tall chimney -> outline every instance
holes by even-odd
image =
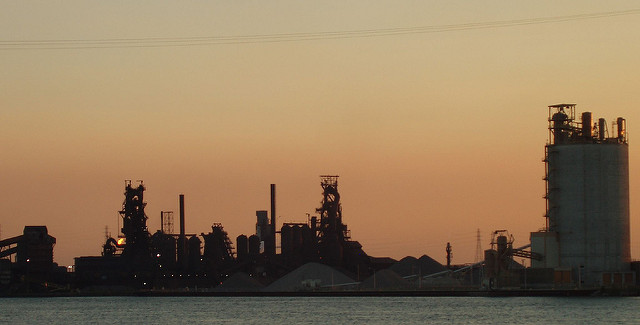
[[[180,194],[179,197],[179,201],[180,225],[180,236],[183,237],[185,236],[185,222],[184,203],[184,194]]]
[[[582,133],[583,137],[587,140],[591,140],[592,136],[592,113],[590,112],[583,112],[582,115]]]
[[[188,260],[187,259],[187,242],[185,234],[185,224],[184,201],[184,194],[179,194],[179,202],[180,224],[179,249],[178,252],[180,261],[182,265],[183,269],[186,269]]]
[[[276,251],[276,196],[276,185],[271,183],[270,187],[271,209],[271,246],[272,252],[271,250],[270,254],[275,255]]]
[[[622,141],[623,139],[624,141],[625,133],[625,119],[621,117],[618,117],[617,120],[617,131],[618,139]]]

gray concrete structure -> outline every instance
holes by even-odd
[[[543,267],[571,269],[573,281],[579,286],[597,286],[615,284],[622,284],[633,279],[630,269],[629,165],[628,160],[628,147],[623,123],[618,119],[618,129],[613,136],[607,136],[603,122],[591,127],[591,113],[582,113],[582,123],[574,121],[574,104],[562,104],[550,106],[549,122],[550,138],[545,157],[547,190],[546,194],[547,206],[547,223],[545,231],[531,234],[532,251],[542,254],[545,258],[532,264],[533,267]]]

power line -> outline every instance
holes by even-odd
[[[544,24],[583,20],[588,20],[640,14],[640,9],[630,9],[626,10],[559,16],[470,23],[392,28],[315,32],[272,34],[261,34],[230,36],[184,37],[169,38],[165,37],[125,38],[87,39],[28,40],[8,40],[0,41],[0,50],[23,50],[36,49],[40,50],[59,49],[129,48],[181,47],[233,44],[274,43],[356,38],[377,37],[413,34],[424,34],[486,29],[503,28],[516,26]]]

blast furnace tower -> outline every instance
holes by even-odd
[[[349,238],[346,225],[342,224],[342,211],[340,203],[340,196],[337,189],[338,183],[338,176],[321,175],[321,185],[323,189],[323,195],[322,206],[315,211],[320,213],[319,242],[318,241],[320,256],[325,260],[324,262],[331,265],[342,265],[343,253],[342,243]]]
[[[619,117],[608,130],[606,121],[601,118],[594,124],[590,111],[582,113],[580,122],[576,121],[574,104],[549,105],[549,140],[545,147],[546,183],[546,225],[545,230],[531,234],[532,251],[545,257],[540,261],[532,261],[532,267],[553,268],[571,274],[571,282],[579,286],[608,286],[634,282],[634,275],[630,270],[629,168],[628,161],[628,147],[626,133],[626,121]]]
[[[137,187],[133,186],[131,180],[125,181],[125,199],[123,203],[123,208],[119,213],[123,220],[123,226],[121,230],[126,239],[126,245],[123,252],[123,256],[135,260],[148,259],[150,255],[149,244],[150,246],[150,235],[147,229],[146,222],[148,218],[144,211],[146,204],[143,199],[145,188],[141,180]]]

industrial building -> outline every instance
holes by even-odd
[[[270,210],[256,210],[255,234],[242,234],[236,237],[235,246],[221,223],[212,223],[211,232],[186,234],[185,197],[179,194],[179,232],[173,231],[173,211],[161,211],[161,229],[151,234],[147,228],[144,195],[146,188],[141,180],[138,185],[125,180],[124,200],[120,212],[122,227],[117,237],[106,236],[101,256],[76,257],[73,278],[60,276],[66,272],[53,263],[53,249],[56,239],[48,234],[45,226],[27,226],[22,235],[0,241],[0,292],[17,291],[32,288],[47,291],[52,280],[85,293],[117,294],[129,289],[168,292],[180,292],[186,288],[198,288],[220,293],[247,292],[347,291],[352,292],[395,291],[450,294],[454,292],[547,292],[590,293],[603,288],[635,288],[637,295],[639,263],[630,261],[629,177],[628,144],[625,119],[619,117],[609,126],[604,118],[594,120],[591,112],[583,112],[577,120],[574,103],[548,106],[549,139],[545,147],[545,228],[530,234],[530,243],[514,248],[514,239],[505,229],[492,232],[491,248],[484,252],[484,260],[464,265],[451,265],[452,245],[446,244],[447,266],[442,265],[426,255],[419,258],[407,257],[399,261],[389,258],[368,256],[359,242],[351,239],[350,232],[343,220],[337,175],[321,175],[322,200],[314,215],[308,215],[302,222],[284,223],[278,228],[276,221],[276,184],[270,184]],[[515,261],[515,257],[532,260],[530,269]],[[14,263],[3,257],[15,256]],[[478,232],[478,256],[481,251]]]
[[[576,120],[575,104],[549,105],[549,139],[545,149],[546,215],[545,230],[531,233],[531,250],[543,257],[539,260],[532,260],[532,268],[552,268],[565,271],[578,286],[609,286],[635,283],[635,273],[630,270],[630,235],[628,146],[625,119],[618,117],[610,127],[602,117],[595,124],[591,112],[582,112],[580,121]]]
[[[338,187],[338,176],[321,176],[322,198],[321,206],[316,211],[320,216],[308,216],[306,222],[294,223],[284,223],[278,231],[276,224],[276,184],[270,184],[271,210],[256,210],[256,233],[248,235],[242,234],[237,237],[235,247],[221,223],[213,223],[210,233],[185,234],[185,195],[179,195],[180,223],[179,233],[171,233],[172,212],[161,212],[162,229],[151,235],[147,228],[144,197],[145,188],[142,182],[135,185],[130,181],[125,182],[124,201],[120,213],[122,220],[121,235],[116,238],[107,237],[103,248],[102,256],[79,257],[75,259],[76,284],[80,287],[110,287],[123,284],[139,288],[178,288],[187,286],[214,287],[239,271],[267,284],[305,264],[314,262],[337,268],[357,279],[369,277],[375,271],[390,266],[389,259],[369,257],[359,243],[350,239],[349,230],[343,222]]]
[[[44,290],[56,289],[55,283],[68,282],[67,271],[65,267],[60,267],[54,262],[53,255],[53,249],[57,239],[49,234],[46,226],[25,226],[22,235],[9,238],[0,241],[0,289],[7,288],[13,284],[17,284],[16,290],[31,292],[36,292]],[[10,263],[13,256],[14,262]]]
[[[548,125],[549,135],[544,154],[545,172],[545,225],[541,230],[530,233],[530,244],[515,248],[512,237],[504,229],[494,232],[491,249],[485,252],[483,286],[492,289],[509,289],[518,288],[529,289],[550,288],[570,290],[594,289],[594,288],[627,290],[638,286],[637,273],[640,269],[639,264],[630,260],[630,244],[629,179],[628,144],[625,118],[617,117],[610,126],[603,117],[595,121],[591,112],[584,112],[576,119],[576,104],[560,104],[548,106]],[[526,268],[514,262],[513,257],[531,258],[531,268]]]

